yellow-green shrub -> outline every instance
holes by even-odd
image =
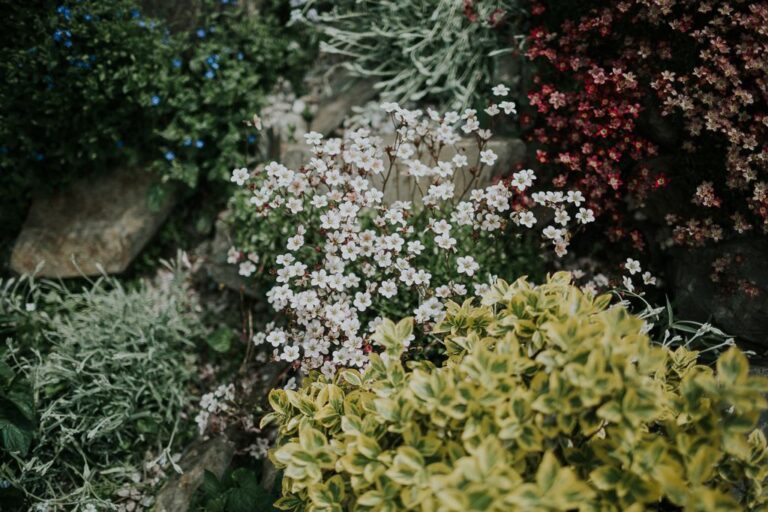
[[[591,297],[570,284],[570,275],[560,272],[538,287],[522,279],[511,285],[500,281],[483,299],[481,306],[450,304],[447,317],[435,332],[444,342],[448,358],[439,368],[428,362],[410,363],[407,370],[400,359],[404,341],[411,333],[411,320],[384,323],[375,336],[386,352],[372,356],[364,376],[353,370],[343,371],[332,383],[319,376],[310,377],[299,391],[274,390],[269,397],[274,410],[263,422],[279,424],[278,446],[269,456],[284,471],[283,496],[276,505],[282,509],[308,511],[539,511],[562,510],[605,511],[676,510],[706,511],[763,510],[768,506],[768,453],[765,436],[756,426],[760,410],[765,407],[766,381],[748,376],[747,358],[735,348],[720,356],[715,370],[697,363],[697,354],[681,348],[675,351],[652,345],[641,331],[641,321],[619,306],[608,307],[609,297]]]

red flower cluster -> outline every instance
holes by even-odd
[[[612,45],[615,17],[609,8],[589,17],[563,23],[559,32],[550,32],[541,27],[531,31],[527,56],[531,59],[545,59],[556,71],[550,80],[535,78],[536,88],[528,93],[529,101],[539,112],[538,123],[529,138],[541,147],[537,151],[537,162],[555,170],[554,184],[559,187],[577,187],[585,193],[589,207],[599,215],[608,215],[613,219],[608,234],[614,240],[631,234],[623,221],[623,199],[627,192],[629,169],[657,153],[655,145],[637,133],[637,120],[641,112],[644,93],[632,68],[643,48],[628,49],[615,55],[607,51]],[[667,181],[649,172],[647,181],[661,186]],[[544,13],[543,6],[536,5],[533,12]],[[641,245],[641,237],[636,233],[634,237]]]
[[[576,186],[585,193],[592,209],[610,219],[609,233],[614,240],[628,235],[641,244],[640,236],[627,227],[625,201],[641,206],[649,195],[671,183],[687,188],[691,203],[670,205],[666,221],[671,223],[676,244],[699,245],[758,227],[768,233],[768,1],[727,0],[622,0],[609,7],[596,7],[576,21],[566,21],[552,29],[537,27],[530,32],[528,57],[539,64],[541,72],[528,96],[539,115],[529,138],[539,145],[537,160],[553,172],[556,186]],[[658,149],[639,128],[651,103],[664,115],[684,121],[685,141],[672,149],[675,165],[665,169],[656,165]],[[704,162],[706,173],[684,163],[695,159],[699,148],[705,145],[709,149],[722,147],[722,166],[715,160]],[[554,0],[533,3],[531,13],[544,23]]]

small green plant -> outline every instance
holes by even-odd
[[[24,456],[28,453],[34,433],[36,420],[36,415],[33,392],[30,383],[22,376],[13,371],[11,367],[0,359],[0,451],[4,450]]]
[[[145,463],[153,459],[170,460],[172,450],[192,435],[193,428],[182,416],[194,400],[195,348],[205,334],[197,313],[195,296],[189,288],[185,273],[178,265],[162,271],[154,282],[142,282],[128,288],[113,278],[103,278],[79,291],[70,291],[55,283],[34,282],[36,292],[23,298],[44,297],[39,307],[26,307],[24,313],[35,318],[40,332],[30,338],[28,332],[21,329],[13,339],[7,339],[9,368],[17,375],[10,383],[30,382],[31,388],[23,401],[14,399],[18,394],[8,395],[30,421],[33,413],[29,408],[33,394],[38,419],[30,449],[0,453],[0,478],[25,494],[29,502],[75,510],[88,504],[106,508],[121,499],[114,493],[124,485],[134,485],[134,478],[145,470]],[[26,438],[21,447],[30,446]],[[13,325],[27,325],[17,321]]]
[[[452,0],[407,1],[345,0],[334,2],[328,11],[324,2],[308,2],[309,8],[321,11],[315,25],[322,35],[320,51],[345,57],[345,66],[355,74],[375,80],[385,99],[395,101],[438,100],[454,107],[467,106],[477,99],[477,92],[489,89],[493,78],[498,56],[518,49],[523,39],[517,28],[523,12],[516,0],[463,2]]]
[[[220,481],[213,473],[205,472],[203,483],[197,495],[198,501],[192,510],[202,512],[248,512],[259,511],[266,512],[273,509],[274,497],[262,487],[257,477],[256,473],[246,468],[240,468],[226,472]]]
[[[521,279],[511,285],[499,280],[484,296],[481,305],[448,303],[446,318],[434,331],[445,345],[447,358],[441,365],[400,361],[413,332],[413,321],[385,322],[375,336],[384,353],[371,355],[366,373],[346,369],[332,380],[319,376],[310,377],[299,391],[274,390],[269,397],[274,410],[261,424],[278,424],[278,444],[269,457],[284,471],[283,496],[275,505],[283,510],[468,511],[540,510],[544,511],[763,510],[767,505],[768,451],[764,434],[756,427],[767,387],[765,379],[750,377],[747,360],[735,347],[720,355],[715,369],[697,363],[697,353],[681,347],[674,351],[651,343],[642,330],[642,321],[620,306],[609,306],[610,297],[586,294],[571,284],[570,275],[559,272],[537,287]]]

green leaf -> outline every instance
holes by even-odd
[[[213,332],[206,340],[208,346],[218,353],[226,353],[231,347],[234,336],[231,329],[223,327]]]
[[[28,453],[32,440],[32,436],[31,432],[23,430],[12,424],[4,424],[0,430],[0,436],[2,439],[3,445],[10,453],[17,453],[24,457]]]

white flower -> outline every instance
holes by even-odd
[[[525,191],[529,187],[533,186],[533,182],[536,178],[533,171],[528,169],[529,170],[523,170],[513,174],[512,185],[520,191]]]
[[[488,149],[481,152],[480,155],[480,161],[485,164],[489,165],[493,165],[496,161],[498,157],[492,150]]]
[[[585,224],[595,221],[595,217],[592,209],[580,208],[578,214],[577,212],[576,217],[580,223]]]
[[[234,247],[230,247],[227,253],[227,263],[230,264],[236,264],[239,260],[240,256],[240,252]]]
[[[499,103],[499,107],[508,115],[517,113],[516,109],[516,105],[514,102],[504,101]]]
[[[555,212],[554,222],[563,226],[566,226],[568,222],[571,218],[570,217],[565,209],[556,209]]]
[[[372,302],[370,293],[364,292],[356,292],[355,297],[354,305],[360,312],[364,312],[367,308],[371,306]]]
[[[552,240],[556,242],[562,240],[564,232],[562,229],[555,228],[554,226],[548,226],[541,232],[545,237]]]
[[[280,358],[285,361],[292,362],[296,360],[300,356],[300,351],[299,347],[293,346],[286,346],[283,351]]]
[[[34,303],[26,303],[25,306],[25,310],[28,312],[34,312],[37,308],[36,304]]]
[[[493,104],[491,105],[485,109],[485,111],[488,115],[493,117],[497,115],[501,112],[498,106],[499,105]]]
[[[415,255],[419,255],[425,248],[424,244],[420,240],[416,240],[407,243],[407,249],[408,253]]]
[[[390,280],[387,280],[382,282],[379,288],[379,293],[385,297],[390,298],[394,297],[397,293],[397,287],[394,281]]]
[[[633,275],[641,271],[641,267],[639,262],[638,261],[631,258],[628,258],[624,266],[627,271],[631,274]]]
[[[257,269],[256,265],[252,261],[248,260],[241,263],[239,267],[239,275],[244,277],[248,277],[252,275]]]
[[[492,88],[492,91],[493,95],[498,96],[507,96],[510,90],[508,87],[502,84],[499,84]]]
[[[631,279],[627,276],[623,276],[622,281],[623,279],[623,284],[626,290],[630,292],[634,292],[634,286]]]
[[[585,199],[581,191],[568,191],[567,196],[567,202],[571,203],[578,207],[585,201]]]
[[[479,264],[475,261],[473,257],[469,256],[459,257],[457,260],[457,271],[462,274],[465,274],[472,277],[479,268]]]
[[[287,337],[284,331],[278,329],[270,332],[266,337],[266,341],[274,347],[278,347],[286,343]]]
[[[320,145],[322,140],[323,136],[322,134],[314,131],[312,131],[303,135],[307,143],[311,145],[316,146]]]
[[[233,170],[232,175],[230,181],[237,184],[239,186],[243,186],[250,176],[249,171],[245,168],[241,168]]]
[[[655,286],[657,282],[656,278],[649,272],[647,271],[642,274],[643,281],[645,285]]]
[[[295,251],[301,248],[304,244],[304,237],[301,235],[296,235],[289,238],[286,245],[287,249],[291,251]]]
[[[532,212],[528,211],[524,211],[517,216],[517,220],[519,224],[523,225],[528,228],[533,227],[537,220]]]

